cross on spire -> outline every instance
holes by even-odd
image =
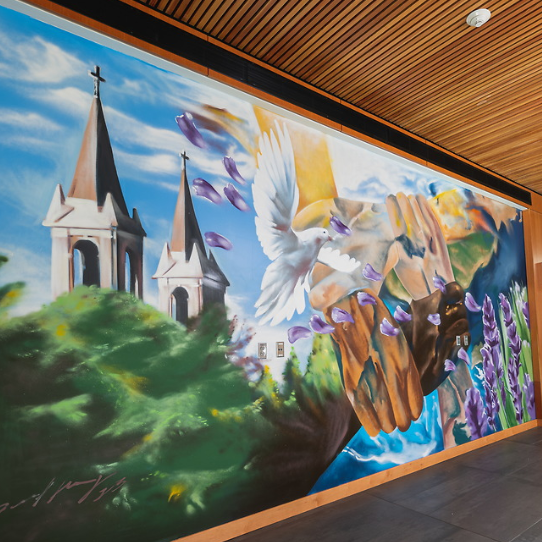
[[[94,78],[94,97],[99,98],[100,96],[99,92],[99,88],[100,82],[106,82],[106,81],[100,74],[100,67],[95,65],[93,73],[92,71],[88,71],[89,77],[90,76]]]
[[[189,156],[187,154],[185,150],[183,150],[183,152],[179,154],[183,160],[183,169],[186,169],[186,161],[189,160]]]

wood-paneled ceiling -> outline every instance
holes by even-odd
[[[131,5],[141,5],[191,27],[257,59],[384,119],[533,190],[542,192],[542,0],[488,0],[481,3],[470,0],[273,0],[130,0]],[[477,7],[491,10],[492,18],[479,29],[466,25],[466,16]]]

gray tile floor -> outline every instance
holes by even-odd
[[[542,541],[542,428],[536,428],[467,454],[356,495],[235,539],[235,542],[449,542],[527,542]]]

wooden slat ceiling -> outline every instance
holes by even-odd
[[[542,0],[488,0],[482,4],[468,0],[265,0],[136,0],[136,2],[192,27],[268,64],[538,192],[542,192],[542,156],[540,146],[542,138]],[[491,20],[480,28],[469,27],[464,20],[471,11],[483,7],[491,10]]]

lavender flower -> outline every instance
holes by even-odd
[[[485,400],[488,422],[492,429],[496,430],[496,425],[495,421],[500,409],[496,393],[497,379],[495,371],[495,368],[489,346],[484,346],[481,350],[484,378],[483,383]]]
[[[182,132],[187,138],[191,143],[198,147],[202,148],[206,148],[205,142],[201,134],[196,127],[193,121],[193,116],[187,112],[182,115],[175,118],[178,126]]]
[[[212,185],[203,179],[199,178],[195,178],[192,182],[196,195],[203,197],[216,204],[220,204],[222,202],[222,198]]]
[[[221,248],[225,250],[230,250],[234,247],[231,241],[219,234],[214,232],[205,232],[204,237],[206,242],[209,246],[214,247]]]
[[[535,419],[536,417],[535,399],[534,394],[534,384],[531,379],[527,372],[525,375],[523,389],[528,413],[531,419]]]
[[[430,314],[427,316],[427,320],[431,323],[437,326],[441,324],[441,319],[440,314],[436,313],[434,314]]]
[[[393,315],[395,320],[400,323],[405,323],[412,320],[412,315],[406,312],[398,305],[397,305]]]
[[[344,310],[337,307],[334,307],[332,310],[331,317],[334,322],[337,323],[349,322],[353,324],[354,320],[351,314],[348,312]]]
[[[332,216],[330,220],[330,224],[337,233],[347,236],[350,236],[352,233],[351,229],[347,227],[344,223],[334,216]]]
[[[311,330],[303,326],[294,326],[289,328],[287,334],[288,332],[288,339],[291,344],[293,344],[298,340],[307,338],[311,336],[312,334]]]
[[[444,365],[444,370],[450,372],[454,371],[456,370],[456,366],[454,362],[452,360],[448,359],[446,359]]]
[[[465,305],[469,311],[474,312],[480,312],[481,308],[476,302],[473,297],[468,291],[465,296]]]
[[[466,395],[465,407],[466,421],[471,433],[471,439],[474,440],[482,437],[487,429],[487,416],[484,410],[480,394],[478,390],[474,387],[467,390]]]
[[[374,297],[366,292],[361,291],[357,293],[357,297],[358,303],[362,306],[369,305],[376,305],[376,301]]]
[[[446,284],[443,278],[435,272],[435,274],[433,277],[433,283],[435,287],[439,289],[442,293],[446,294]]]
[[[522,311],[523,315],[524,315],[527,326],[530,327],[529,307],[529,305],[527,301],[525,301],[524,303],[523,301]]]
[[[239,172],[236,164],[233,158],[229,157],[230,156],[225,156],[222,160],[226,170],[229,175],[233,180],[242,185],[246,185],[246,182]]]
[[[385,318],[384,317],[380,325],[380,330],[383,335],[390,336],[396,336],[400,333],[400,329],[396,328]]]
[[[242,211],[246,212],[250,210],[250,208],[245,201],[241,195],[234,186],[229,182],[228,185],[223,189],[224,193],[229,201],[238,209]]]
[[[317,333],[322,334],[328,334],[334,332],[335,329],[334,326],[327,324],[321,317],[317,315],[313,315],[310,319],[309,325],[312,330]]]
[[[369,280],[377,282],[377,281],[381,281],[383,279],[383,275],[379,273],[368,263],[367,263],[362,273],[363,277],[364,277]]]
[[[513,403],[517,422],[522,424],[523,416],[523,393],[519,381],[519,375],[521,366],[520,355],[522,347],[522,342],[519,337],[513,317],[513,313],[509,302],[506,296],[501,293],[499,297],[508,339],[508,346],[510,350],[510,357],[508,362],[507,373]]]
[[[492,302],[488,295],[486,295],[483,302],[482,313],[484,344],[488,349],[492,359],[492,363],[496,374],[497,384],[495,384],[499,387],[501,399],[504,406],[506,402],[506,397],[504,373],[504,369],[500,346],[500,333],[498,329]]]

